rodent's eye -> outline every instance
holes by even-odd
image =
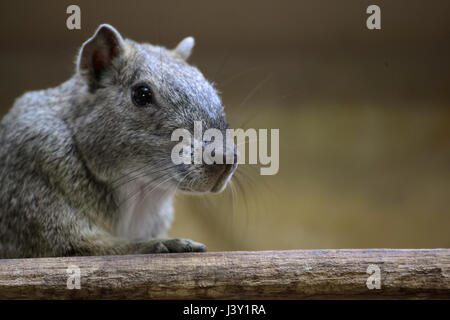
[[[141,107],[150,105],[152,103],[153,97],[151,90],[147,85],[143,84],[140,84],[133,87],[132,90],[131,94],[133,102],[135,105]]]

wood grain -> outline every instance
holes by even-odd
[[[418,299],[437,298],[450,298],[450,249],[377,249],[355,250],[306,250],[239,252],[225,252],[118,256],[18,259],[0,260],[0,299],[307,299],[330,298],[336,299],[349,298],[357,299],[404,298]],[[370,265],[379,266],[381,273],[381,289],[368,289],[366,282],[369,276],[367,269]],[[68,275],[67,270],[69,265],[79,266],[81,288],[69,290],[67,286]]]

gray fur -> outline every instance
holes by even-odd
[[[221,101],[213,87],[196,68],[189,65],[185,60],[191,51],[184,44],[182,53],[149,44],[140,44],[128,39],[123,39],[113,27],[102,24],[93,37],[84,44],[80,52],[76,72],[72,78],[55,88],[27,93],[17,99],[13,107],[0,123],[0,176],[2,183],[0,189],[0,258],[82,255],[97,255],[166,252],[204,251],[206,246],[187,239],[163,239],[172,219],[172,198],[179,189],[185,192],[209,192],[224,175],[231,176],[238,165],[173,165],[169,154],[175,142],[170,141],[171,132],[178,127],[192,130],[194,121],[202,121],[204,129],[213,128],[224,130],[228,127]],[[131,86],[141,82],[149,84],[156,99],[155,105],[143,108],[136,107],[131,101]],[[93,65],[92,52],[99,53],[102,63]]]

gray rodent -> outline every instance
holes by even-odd
[[[26,93],[19,98],[0,124],[0,258],[151,253],[205,251],[205,245],[188,239],[163,239],[172,220],[173,211],[172,202],[174,194],[179,191],[195,193],[221,192],[237,167],[236,151],[224,150],[224,154],[234,151],[234,164],[191,164],[173,165],[170,155],[175,142],[171,140],[171,134],[177,127],[192,130],[194,121],[201,121],[204,128],[216,128],[224,132],[228,127],[222,103],[216,91],[199,70],[186,62],[194,44],[193,37],[186,38],[173,50],[125,39],[110,25],[102,24],[93,36],[83,44],[78,55],[76,72],[69,80],[54,88]]]

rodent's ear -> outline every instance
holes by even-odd
[[[101,78],[102,74],[110,67],[112,66],[112,61],[116,58],[118,58],[124,54],[124,41],[122,37],[116,29],[110,25],[106,24],[102,24],[98,28],[94,35],[83,44],[80,50],[77,63],[77,68],[80,73],[87,78],[88,81],[91,88],[95,88]]]
[[[175,54],[179,55],[182,59],[187,60],[191,54],[195,43],[195,41],[193,37],[187,37],[181,41],[174,50],[173,50]]]

